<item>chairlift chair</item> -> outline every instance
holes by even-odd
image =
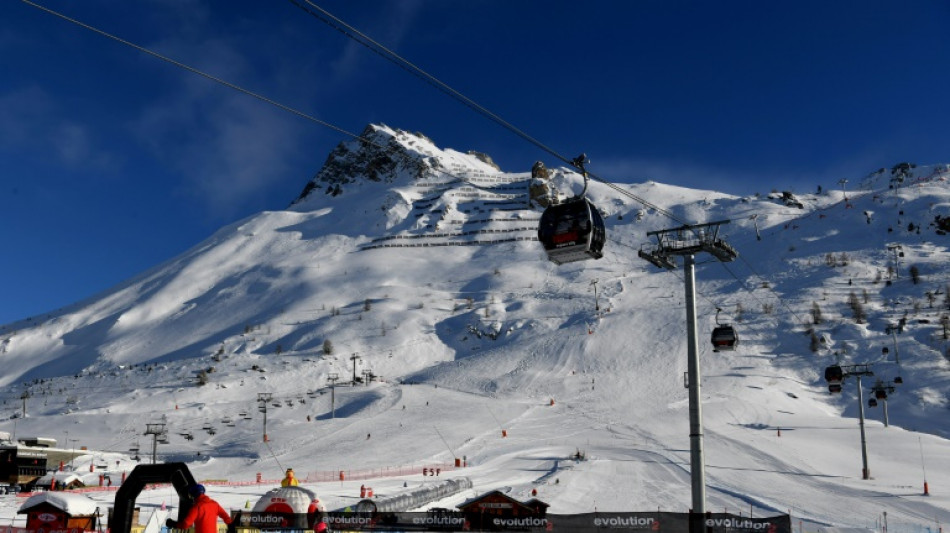
[[[885,400],[887,399],[887,391],[883,389],[875,389],[874,392],[874,396],[876,399]]]
[[[869,407],[876,407],[878,404],[877,400],[874,398],[870,398],[868,402]]]

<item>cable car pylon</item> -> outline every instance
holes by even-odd
[[[647,237],[657,237],[657,247],[638,251],[640,257],[661,268],[673,269],[677,266],[672,256],[682,256],[684,260],[684,272],[687,320],[688,379],[690,426],[690,464],[692,499],[691,512],[701,517],[706,512],[702,422],[701,409],[699,356],[697,336],[695,290],[695,254],[705,252],[724,262],[729,262],[738,257],[738,252],[719,237],[719,228],[729,220],[696,225],[685,225],[677,228],[648,232]],[[702,531],[702,521],[690,520],[690,532]]]

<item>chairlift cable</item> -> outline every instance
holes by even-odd
[[[20,0],[26,4],[78,26],[125,45],[175,66],[237,91],[305,119],[362,142],[381,148],[384,148],[368,139],[304,112],[252,91],[137,44],[29,0]],[[459,98],[469,106],[486,115],[497,123],[565,163],[572,164],[572,160],[558,153],[469,99],[400,57],[404,68],[412,67],[432,80],[440,87],[445,87],[450,95],[457,94],[454,98]],[[592,173],[588,173],[591,179],[602,183],[648,208],[653,209],[677,222],[686,224],[670,212],[643,199]],[[440,169],[432,169],[477,187],[481,187],[462,177]],[[388,57],[347,33],[343,33],[385,57]],[[329,24],[340,31],[335,25],[328,22],[310,10],[304,10]],[[303,8],[297,1],[290,0],[294,5]],[[389,50],[379,45],[382,50]],[[399,56],[390,52],[395,58]],[[307,0],[308,4],[316,6]]]
[[[433,86],[442,92],[453,98],[512,132],[532,144],[565,163],[572,164],[572,160],[560,154],[465,95],[454,89],[401,56],[320,7],[310,0],[303,0],[313,11],[296,0],[289,0],[292,4],[380,56]]]
[[[281,109],[304,119],[325,127],[358,141],[382,149],[386,148],[369,139],[326,121],[317,118],[309,114],[218,77],[132,42],[29,0],[20,0],[24,3],[78,26],[120,43],[192,73]],[[460,176],[439,168],[430,169],[478,188],[484,187]]]
[[[321,8],[309,0],[303,0],[309,5],[323,13],[325,17],[304,6],[295,0],[288,0],[293,4],[376,53],[435,86],[445,93],[454,98],[561,161],[577,168],[576,159],[569,159],[437,79],[413,64]],[[20,0],[26,4],[78,26],[147,54],[177,67],[198,75],[305,119],[362,142],[381,148],[383,147],[368,139],[304,112],[183,63],[29,0]],[[688,224],[671,212],[595,174],[580,168],[585,178],[585,193],[587,180],[592,179],[609,187],[620,194],[629,198],[684,226]],[[432,169],[445,175],[475,186],[479,186],[462,177],[441,169]],[[364,41],[357,38],[354,34],[359,35]]]
[[[303,0],[307,4],[320,12],[318,13],[301,4],[298,0],[288,0],[294,5],[377,54],[437,88],[442,92],[453,98],[562,162],[577,168],[576,158],[568,158],[461,93],[396,53],[389,49],[309,0]],[[688,225],[671,212],[619,187],[607,180],[580,168],[585,176],[585,184],[588,177],[603,184],[649,208],[658,212],[682,225]]]
[[[22,2],[86,29],[128,46],[178,67],[267,103],[348,136],[359,138],[357,135],[291,107],[280,103],[276,101],[188,65],[104,31],[29,0],[21,0]]]

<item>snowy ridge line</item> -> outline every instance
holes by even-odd
[[[376,238],[370,241],[374,243],[400,239],[444,238],[456,237],[488,233],[506,233],[524,231],[535,231],[536,227],[517,227],[519,228],[497,229],[491,229],[473,230],[464,232],[423,234],[413,235],[393,235]]]
[[[417,243],[399,244],[389,244],[371,245],[362,247],[357,251],[362,251],[381,248],[424,247],[464,246],[489,245],[509,242],[524,241],[537,241],[537,236],[530,237],[516,237],[507,239],[489,240],[456,241],[450,242]]]

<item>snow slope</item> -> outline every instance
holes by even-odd
[[[343,143],[289,209],[256,215],[224,228],[187,252],[115,288],[55,313],[3,326],[0,332],[1,385],[6,408],[0,431],[68,440],[95,451],[74,461],[78,472],[100,463],[115,478],[135,464],[130,447],[150,452],[146,423],[166,423],[170,443],[157,445],[162,459],[188,461],[198,478],[250,481],[259,473],[276,480],[287,465],[315,480],[320,472],[450,463],[463,456],[468,467],[441,474],[469,476],[475,490],[432,505],[448,507],[493,488],[526,500],[534,487],[553,513],[689,509],[690,489],[683,271],[661,272],[636,256],[648,232],[680,224],[610,188],[593,183],[587,194],[606,217],[609,238],[604,259],[559,267],[547,261],[534,235],[541,208],[530,201],[531,173],[501,173],[486,156],[441,149],[424,136],[372,125],[363,146]],[[700,255],[697,276],[708,509],[760,514],[790,512],[805,529],[877,526],[886,510],[890,530],[921,531],[950,520],[950,498],[942,482],[950,472],[947,347],[940,319],[948,311],[947,239],[932,222],[950,202],[946,166],[906,168],[899,183],[890,171],[871,174],[858,190],[795,195],[801,209],[767,190],[741,197],[650,182],[619,186],[690,223],[728,220],[722,235],[741,255],[726,266]],[[835,362],[873,364],[875,377],[863,379],[865,402],[876,379],[904,378],[888,401],[889,427],[883,425],[881,407],[866,409],[870,480],[863,480],[854,378],[839,397],[828,395],[822,369]],[[358,481],[308,483],[330,507],[354,503],[363,482],[388,495],[432,480],[415,475]],[[716,322],[716,309],[740,331],[738,351],[714,353],[705,340]],[[219,487],[213,494],[234,508],[256,500],[266,487]],[[581,190],[581,178],[567,169],[551,169],[550,188],[562,197]],[[174,504],[173,493],[142,494],[146,505]],[[258,397],[269,393],[266,444]],[[4,495],[0,515],[13,519],[16,501]],[[867,319],[858,324],[848,300],[859,300]],[[904,318],[905,329],[892,337],[884,328]],[[922,496],[924,479],[930,480],[931,495]],[[589,460],[571,459],[580,450]]]

